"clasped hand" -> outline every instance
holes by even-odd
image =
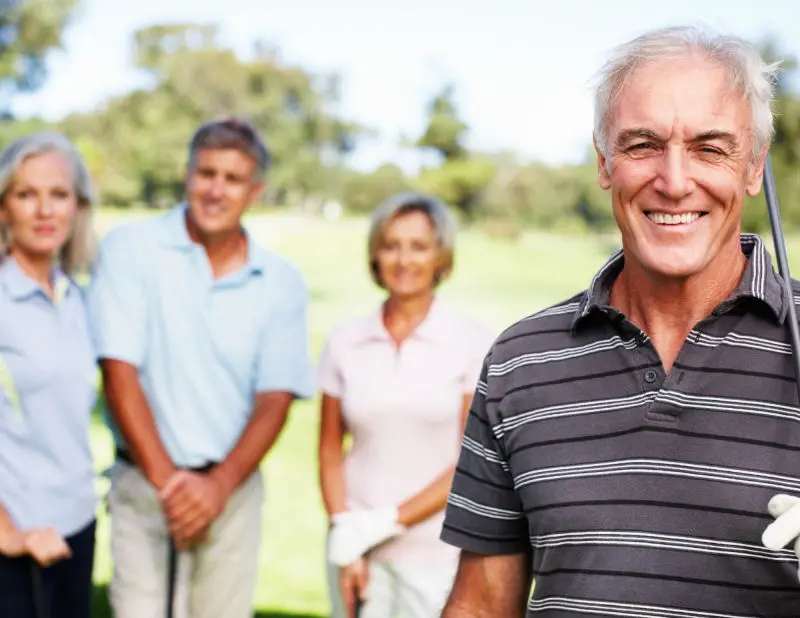
[[[64,539],[54,528],[48,527],[25,532],[15,530],[5,537],[0,548],[0,554],[12,558],[29,555],[40,565],[46,567],[72,556],[72,552]]]
[[[169,531],[179,551],[187,549],[205,540],[210,526],[224,509],[228,496],[219,482],[210,475],[182,470],[174,473],[159,492],[159,496],[168,524]]]

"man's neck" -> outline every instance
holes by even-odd
[[[627,262],[612,286],[609,303],[619,310],[649,337],[658,351],[665,368],[669,371],[687,336],[697,323],[708,317],[717,306],[732,294],[740,282],[747,260],[741,250],[737,235],[736,246],[724,247],[704,271],[688,278],[674,279],[657,276],[631,261]]]
[[[247,262],[248,256],[247,237],[242,229],[214,235],[204,235],[187,216],[186,221],[187,231],[191,239],[202,246],[205,250],[214,274],[217,279],[244,266]]]

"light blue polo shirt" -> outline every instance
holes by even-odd
[[[13,258],[7,256],[0,264],[0,355],[4,364],[0,369],[3,378],[0,382],[0,501],[19,529],[28,530],[52,526],[63,536],[68,537],[80,531],[94,519],[96,506],[93,465],[89,435],[92,409],[97,397],[97,369],[88,326],[83,293],[76,283],[59,271],[55,273],[56,300],[51,299],[36,282],[24,273]]]
[[[308,347],[306,285],[299,271],[287,261],[259,246],[248,236],[248,263],[241,269],[215,281],[204,248],[190,239],[185,226],[185,205],[181,204],[164,214],[114,228],[104,237],[88,296],[97,357],[124,361],[137,367],[141,385],[149,401],[162,442],[176,466],[194,467],[224,459],[239,439],[253,411],[254,395],[259,392],[288,391],[303,399],[314,394],[314,375]],[[117,443],[124,446],[118,434]]]

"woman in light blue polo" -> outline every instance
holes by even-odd
[[[67,139],[58,133],[44,132],[30,135],[8,145],[0,155],[0,617],[31,618],[44,614],[52,618],[87,618],[90,614],[96,500],[89,439],[90,417],[96,396],[95,364],[81,288],[70,277],[88,266],[92,249],[91,182],[80,156]],[[35,607],[43,602],[45,614]]]

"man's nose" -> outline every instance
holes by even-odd
[[[692,191],[694,184],[689,171],[689,161],[688,154],[681,148],[667,148],[662,156],[655,187],[659,192],[672,201],[678,201],[684,198]]]

